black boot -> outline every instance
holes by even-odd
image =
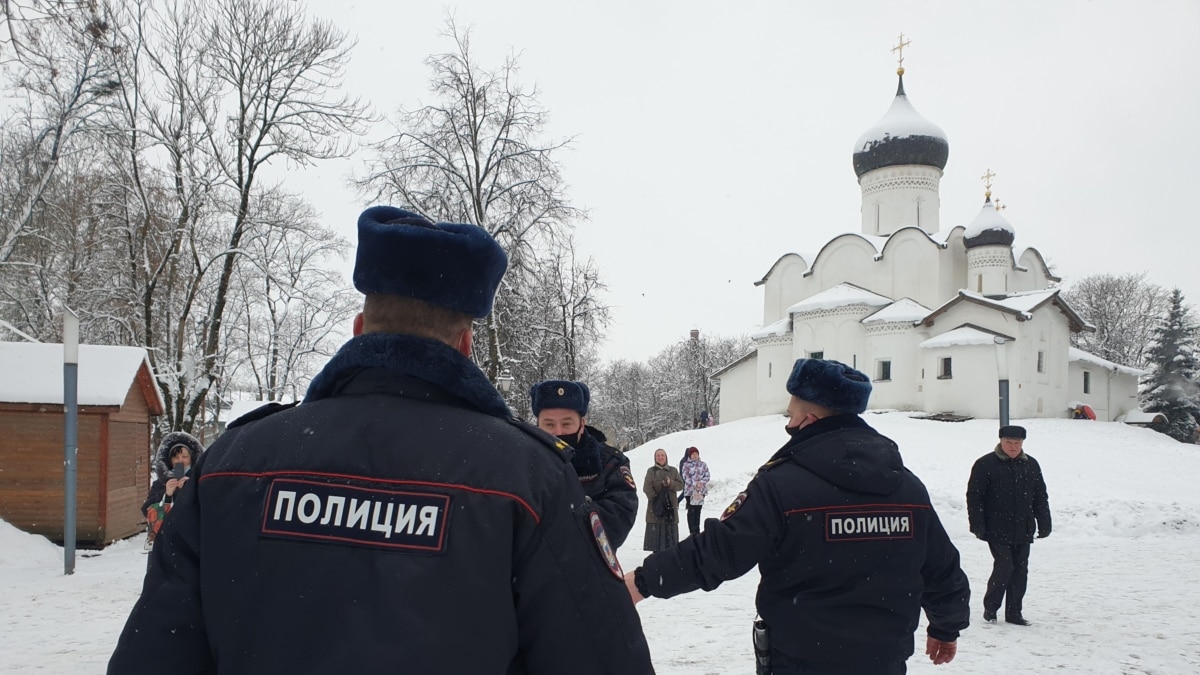
[[[983,618],[986,622],[991,623],[996,623],[997,619],[997,612],[994,610],[989,610],[985,609],[983,613]]]
[[[1023,618],[1019,613],[1015,615],[1010,615],[1006,616],[1006,622],[1012,624],[1023,626],[1029,626],[1032,624]]]

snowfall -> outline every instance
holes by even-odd
[[[1025,450],[1040,461],[1047,481],[1054,521],[1053,535],[1033,545],[1025,613],[1032,627],[982,623],[980,602],[991,564],[986,545],[968,533],[964,491],[973,460],[995,447],[996,420],[949,423],[917,419],[907,412],[867,413],[867,421],[900,444],[907,465],[926,483],[939,515],[959,549],[972,586],[972,624],[959,639],[957,657],[951,664],[934,667],[923,657],[924,623],[914,636],[916,652],[909,662],[909,673],[980,674],[985,673],[1200,674],[1200,464],[1200,447],[1180,444],[1153,431],[1112,423],[1051,419],[1016,420],[1030,430]],[[0,673],[101,674],[139,589],[146,562],[142,535],[96,551],[80,551],[74,575],[63,575],[63,549],[0,521]],[[638,606],[658,674],[754,673],[749,636],[758,573],[752,571],[710,593],[698,592],[668,600],[649,599]],[[644,473],[656,448],[666,449],[673,466],[688,445],[698,447],[713,476],[705,517],[717,516],[785,438],[783,416],[768,416],[668,435],[629,452],[636,477]],[[638,523],[619,555],[626,571],[640,565],[643,523]]]

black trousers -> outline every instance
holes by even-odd
[[[693,505],[689,497],[687,508],[687,522],[690,536],[700,533],[701,513],[704,504],[699,504]]]
[[[872,675],[906,675],[906,662],[887,664],[859,664],[813,661],[797,659],[772,648],[771,653],[771,665],[768,675],[856,675],[868,673]]]
[[[988,582],[983,604],[986,611],[998,612],[1003,599],[1005,606],[1005,617],[1015,617],[1021,615],[1023,598],[1026,592],[1028,575],[1028,561],[1031,547],[1029,543],[1003,544],[989,542],[989,548],[994,560],[993,570]]]

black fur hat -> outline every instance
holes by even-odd
[[[565,380],[547,380],[536,384],[530,388],[531,406],[532,411],[535,416],[545,409],[567,409],[576,411],[582,416],[586,416],[590,399],[590,391],[585,383]]]
[[[861,372],[835,360],[805,359],[797,359],[787,382],[787,391],[798,398],[839,412],[857,414],[866,410],[872,387],[869,378]]]
[[[507,268],[507,257],[500,245],[484,230],[476,225],[432,222],[418,214],[388,206],[375,206],[364,211],[358,219],[358,247],[353,277],[355,288],[364,294],[388,294],[414,298],[480,318],[490,313],[498,286]]]
[[[999,433],[999,438],[1022,439],[1026,439],[1027,435],[1026,429],[1024,427],[1015,425],[1000,426]]]

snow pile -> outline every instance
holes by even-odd
[[[994,345],[997,335],[968,326],[961,326],[921,342],[918,346],[925,349],[938,349],[955,346]]]
[[[63,560],[63,549],[42,536],[26,533],[0,518],[0,569],[13,568],[33,568],[57,565],[61,567]]]
[[[933,311],[909,298],[903,298],[861,320],[862,324],[867,324],[901,322],[910,323],[922,320]]]
[[[976,217],[966,228],[963,234],[964,239],[972,239],[989,230],[999,230],[1015,234],[1015,230],[1011,224],[994,206],[989,200],[985,203]]]
[[[852,305],[861,305],[882,307],[893,303],[891,299],[849,283],[841,283],[835,286],[796,303],[787,309],[788,315],[813,311],[823,310]]]
[[[889,109],[881,119],[858,138],[854,146],[854,152],[862,152],[869,151],[879,143],[894,139],[922,136],[936,138],[947,142],[947,136],[941,128],[918,113],[905,94],[895,96]]]

